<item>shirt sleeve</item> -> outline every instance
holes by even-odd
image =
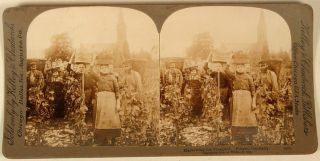
[[[116,78],[114,78],[113,81],[114,91],[116,99],[118,99],[120,95],[119,94],[119,86],[118,82]]]
[[[273,92],[274,91],[276,91],[280,88],[279,87],[276,74],[273,72],[271,72],[272,87]]]
[[[223,73],[228,79],[233,80],[235,79],[235,74],[232,72],[231,72],[229,68],[225,69],[227,70],[220,72]]]
[[[39,83],[41,89],[43,89],[45,85],[44,77],[42,73],[43,72],[39,72],[39,81],[40,85]]]
[[[140,74],[137,72],[136,71],[136,76],[137,90],[139,92],[141,92],[142,87],[142,83]]]
[[[252,77],[248,75],[249,89],[250,87],[251,95],[254,96],[255,94],[255,87],[253,82],[253,78]]]
[[[165,70],[163,77],[163,82],[165,85],[169,82],[167,82],[168,78],[168,72],[169,74],[168,70]]]
[[[99,75],[92,69],[94,68],[90,68],[89,74],[92,78],[93,80],[98,81],[99,79]]]

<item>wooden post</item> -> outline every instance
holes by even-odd
[[[218,71],[218,79],[217,84],[218,82],[217,86],[218,90],[218,100],[219,108],[221,108],[222,103],[221,105],[220,90],[220,71]],[[217,139],[219,140],[220,127],[221,125],[220,126],[220,121],[221,119],[222,121],[222,117],[217,118],[220,119],[218,120],[219,122],[217,124],[218,129],[217,132]],[[222,109],[219,109],[219,116],[221,111],[222,113]]]
[[[81,83],[81,88],[82,98],[83,96],[82,102],[80,106],[80,108],[83,106],[85,106],[85,100],[84,85],[84,72],[82,72],[82,75],[81,80],[82,78]],[[80,133],[80,141],[82,144],[82,134],[83,136],[82,131],[83,133],[82,129],[83,131],[82,123],[80,125],[82,126],[79,127]],[[85,115],[84,116],[85,118]]]

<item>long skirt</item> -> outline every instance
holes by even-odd
[[[119,115],[116,111],[116,102],[115,93],[111,92],[103,91],[97,93],[97,103],[95,111],[95,138],[100,140],[103,139],[109,139],[120,136],[121,129],[120,118],[119,120]]]
[[[247,135],[252,135],[257,133],[257,122],[255,114],[252,110],[252,99],[250,91],[244,90],[235,90],[234,92],[233,90],[232,105],[232,129],[231,127],[232,136]]]

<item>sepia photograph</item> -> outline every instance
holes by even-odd
[[[4,68],[3,72],[4,80],[3,137],[2,150],[3,156],[9,159],[40,158],[90,158],[145,157],[150,158],[163,157],[176,159],[181,157],[204,158],[236,156],[241,157],[256,157],[268,155],[275,157],[290,155],[297,155],[314,157],[318,151],[317,105],[315,73],[315,49],[317,36],[316,17],[314,5],[299,2],[267,3],[243,2],[227,3],[218,2],[134,3],[105,3],[27,4],[4,7],[2,20],[3,26]]]
[[[283,18],[275,12],[265,9],[249,7],[225,7],[208,6],[188,8],[176,11],[167,18],[159,33],[152,19],[141,11],[117,7],[73,7],[49,10],[36,17],[29,27],[27,38],[27,104],[25,144],[29,146],[68,147],[73,146],[190,146],[245,145],[293,145],[295,141],[293,115],[291,74],[291,39],[289,27]]]
[[[38,15],[30,24],[27,35],[27,103],[25,133],[25,145],[32,146],[66,147],[83,146],[151,146],[158,145],[160,108],[159,92],[160,88],[159,65],[159,34],[153,21],[144,13],[137,10],[118,7],[68,7],[49,10]]]
[[[159,146],[195,146],[240,145],[290,145],[295,144],[292,100],[291,71],[291,37],[289,27],[284,19],[276,13],[266,9],[250,7],[214,6],[206,6],[204,7],[192,7],[176,11],[167,18],[162,27],[160,34],[160,67],[161,73],[160,98],[161,102],[160,113],[160,131]]]

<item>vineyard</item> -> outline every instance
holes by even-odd
[[[54,100],[55,95],[52,89],[43,94],[40,90],[33,90],[33,95],[30,95],[29,99],[34,103],[35,109],[42,109],[40,110],[35,110],[35,114],[27,118],[26,126],[25,144],[31,146],[44,146],[59,147],[82,146],[93,146],[93,133],[94,129],[92,121],[86,121],[85,116],[87,109],[82,102],[83,99],[81,93],[81,77],[78,77],[73,74],[69,74],[66,79],[63,90],[64,92],[65,118],[55,118],[53,114],[54,112],[54,107],[50,105],[50,100]],[[122,145],[133,146],[139,145],[148,146],[157,145],[157,141],[159,128],[158,126],[159,114],[159,104],[155,103],[159,101],[159,80],[159,76],[155,69],[150,69],[146,71],[146,77],[143,78],[143,90],[141,94],[134,93],[126,89],[126,84],[119,80],[121,99],[121,109],[119,113],[122,126],[121,131],[121,136],[116,141],[116,145]],[[47,96],[51,95],[52,99],[48,99],[43,95]]]
[[[161,87],[162,94],[161,99],[160,140],[160,145],[169,146],[193,146],[216,145],[232,145],[237,144],[232,140],[231,133],[230,121],[222,121],[222,109],[224,108],[221,104],[217,103],[217,82],[210,77],[206,77],[202,82],[202,87],[201,87],[203,102],[203,113],[200,118],[192,117],[191,106],[188,102],[188,94],[182,95],[178,86],[166,86],[162,84]],[[283,145],[294,144],[294,128],[292,110],[291,81],[290,72],[286,71],[284,68],[279,78],[280,86],[280,90],[277,92],[272,92],[268,93],[259,88],[262,85],[255,84],[259,93],[259,110],[256,111],[256,115],[258,122],[258,134],[254,136],[252,145]],[[191,91],[187,89],[186,91]]]
[[[117,138],[116,145],[123,146],[192,146],[215,145],[234,145],[231,135],[230,121],[222,121],[222,112],[223,106],[217,102],[217,82],[208,76],[201,80],[201,87],[203,102],[203,112],[201,117],[195,117],[192,113],[192,108],[190,104],[190,90],[187,85],[185,91],[182,95],[180,86],[173,85],[165,86],[161,84],[159,89],[159,71],[156,69],[147,69],[143,81],[143,90],[140,94],[130,91],[126,88],[126,84],[119,79],[121,102],[120,118],[122,126],[121,131],[121,136]],[[39,146],[65,147],[76,146],[94,146],[93,141],[93,122],[84,120],[87,108],[82,102],[81,87],[81,78],[71,73],[66,77],[63,85],[65,118],[55,118],[52,103],[54,99],[54,94],[53,90],[47,90],[43,93],[36,89],[29,89],[30,101],[35,107],[35,111],[36,115],[32,115],[27,118],[26,127],[26,145]],[[260,94],[259,100],[260,108],[256,112],[258,123],[258,134],[254,136],[253,145],[279,145],[294,144],[294,129],[292,109],[291,83],[290,72],[286,71],[282,71],[279,77],[280,90],[277,92],[264,92],[256,82],[256,89]]]

